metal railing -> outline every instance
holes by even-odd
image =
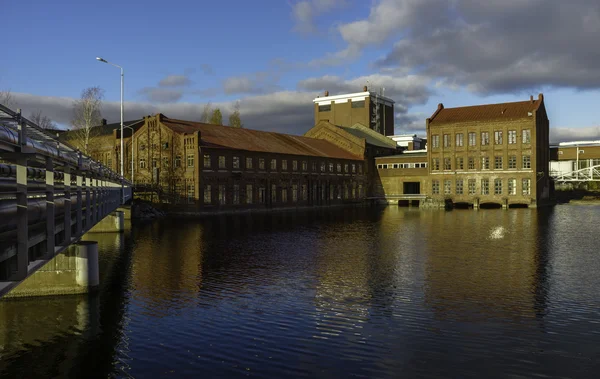
[[[579,169],[568,172],[563,172],[551,171],[550,174],[553,178],[555,182],[559,183],[574,182],[581,182],[600,181],[600,165],[595,165],[588,167]]]
[[[20,110],[14,111],[0,103],[0,296],[15,286],[57,254],[77,240],[94,225],[132,196],[131,184],[118,174],[66,143],[59,141],[57,136],[51,134],[23,116]]]

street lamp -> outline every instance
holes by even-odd
[[[132,134],[131,139],[131,177],[132,187],[134,183],[134,133],[135,131],[133,127],[129,126],[124,126],[124,128],[126,128],[130,129]]]
[[[123,68],[120,66],[110,62],[100,57],[95,57],[98,61],[109,64],[116,67],[120,69],[121,73],[121,89],[120,112],[120,123],[121,129],[120,133],[121,137],[120,146],[120,174],[123,181],[124,175],[124,161],[123,154],[124,150],[123,145],[123,101],[124,79],[124,75]],[[122,203],[125,203],[124,184],[122,181]]]

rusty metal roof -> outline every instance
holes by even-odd
[[[161,123],[172,130],[179,133],[191,133],[199,131],[201,140],[200,145],[206,147],[231,149],[260,152],[282,154],[322,157],[353,160],[362,160],[362,157],[354,155],[330,142],[325,140],[299,136],[241,128],[237,128],[182,120],[171,119],[161,114]]]
[[[433,126],[444,124],[450,124],[464,122],[511,120],[523,119],[531,117],[532,113],[537,110],[543,102],[543,95],[540,94],[540,98],[535,100],[516,102],[492,104],[451,108],[443,108],[442,103],[431,117],[429,124]]]

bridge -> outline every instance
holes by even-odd
[[[0,297],[5,295],[82,237],[88,231],[133,196],[130,183],[116,173],[69,145],[58,141],[58,137],[41,128],[23,116],[20,110],[14,111],[0,103]]]
[[[596,182],[600,182],[600,165],[595,165],[589,167],[583,168],[576,170],[566,172],[552,171],[549,173],[556,183],[573,183]]]

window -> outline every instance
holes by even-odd
[[[432,194],[439,194],[440,192],[439,181],[437,180],[432,180]]]
[[[302,196],[302,200],[305,201],[306,201],[308,197],[307,190],[307,185],[305,184],[303,184],[301,188]]]
[[[152,158],[152,168],[156,168],[157,166],[157,160],[156,158]],[[193,160],[192,161],[193,163]]]
[[[474,179],[468,179],[468,191],[469,195],[475,195],[476,191],[476,180]]]
[[[223,169],[226,168],[226,157],[224,156],[219,156],[218,159],[218,165],[219,169]]]
[[[240,188],[238,184],[234,184],[233,187],[233,204],[235,205],[239,204],[239,194]]]
[[[358,165],[358,170],[359,174],[362,174],[363,170],[363,165],[361,164]]]
[[[175,161],[174,164],[176,168],[182,167],[181,166],[181,155],[180,157],[179,155],[175,157]]]
[[[297,160],[293,160],[292,163],[292,167],[293,171],[297,171],[298,167],[298,162]]]
[[[510,156],[509,157],[509,161],[508,168],[511,169],[516,169],[517,167],[516,160],[516,156],[512,155]]]
[[[364,108],[365,106],[365,101],[363,100],[359,101],[352,101],[351,104],[351,108]]]
[[[316,162],[312,162],[312,171],[315,172],[317,171],[317,164]]]
[[[297,184],[293,184],[292,187],[292,202],[297,202],[298,200],[298,186]]]
[[[516,195],[516,179],[512,178],[509,178],[508,181],[508,195]]]
[[[352,164],[352,173],[355,173],[356,171],[356,165],[354,164]]]
[[[287,170],[287,160],[282,160],[281,163],[281,169],[285,171]]]
[[[204,188],[204,195],[203,193],[204,203],[207,204],[211,204],[212,201],[211,196],[211,185],[205,185]]]
[[[432,161],[432,170],[436,170],[436,171],[440,169],[440,165],[439,158],[433,158]]]
[[[473,157],[468,157],[468,169],[470,170],[474,170],[475,168],[475,158]]]
[[[451,135],[449,134],[444,134],[443,136],[444,148],[451,147]]]
[[[494,168],[495,170],[499,170],[503,169],[503,157],[501,156],[495,156],[494,163],[495,161]]]
[[[481,144],[482,146],[487,145],[489,145],[489,132],[481,132]]]
[[[308,171],[308,166],[307,161],[302,161],[302,170],[304,171]]]
[[[522,168],[525,169],[530,169],[531,167],[531,157],[528,155],[523,155],[522,158]]]
[[[432,135],[432,148],[439,148],[439,135]]]
[[[258,199],[259,203],[264,204],[266,201],[266,191],[265,187],[260,186],[258,190]]]
[[[494,131],[494,144],[497,145],[501,145],[503,142],[503,132],[501,131]]]
[[[246,169],[252,169],[253,167],[253,158],[249,157],[246,157]]]
[[[169,168],[169,159],[167,157],[163,157],[163,167],[165,168]]]
[[[187,157],[187,166],[190,167],[194,167],[194,156],[193,154],[189,154]]]
[[[145,169],[146,167],[146,159],[144,158],[140,158],[139,161],[139,166],[141,169]]]
[[[508,133],[508,144],[516,144],[516,130],[509,130]]]
[[[481,169],[484,170],[488,170],[490,168],[490,164],[489,157],[484,157],[486,156],[482,157],[482,162]]]
[[[481,194],[484,195],[489,195],[489,179],[481,179]]]
[[[344,164],[344,172],[347,173],[349,172],[349,166],[348,164]]]
[[[502,193],[502,180],[500,179],[495,179],[494,182],[494,194],[497,195],[501,195]]]
[[[342,167],[340,163],[339,163],[335,166],[337,166],[336,168],[338,173],[341,172],[341,167]]]
[[[444,194],[446,195],[451,194],[451,180],[444,180]]]
[[[474,132],[470,132],[469,131],[468,136],[469,142],[468,140],[469,146],[476,146],[476,133]]]
[[[234,156],[232,159],[232,168],[235,169],[239,169],[240,167],[240,158],[238,156]]]
[[[456,145],[458,147],[462,147],[463,145],[463,133],[458,133],[455,135]]]
[[[530,131],[529,129],[525,129],[523,130],[522,131],[522,143],[525,144],[530,144],[531,142],[531,136]]]
[[[444,158],[444,170],[451,170],[451,158]]]
[[[188,194],[187,192],[188,203],[194,203],[195,197],[195,187],[194,183],[189,183],[188,186]]]
[[[203,166],[205,167],[203,168],[211,168],[211,156],[207,154],[204,154],[203,158],[204,162]],[[188,164],[189,166],[189,163]]]
[[[259,158],[259,168],[260,170],[264,170],[265,168],[265,159],[263,158]]]
[[[318,109],[320,113],[321,112],[330,111],[331,109],[331,105],[329,104],[325,105],[319,105]]]
[[[325,172],[326,166],[325,162],[321,162],[320,172],[321,170],[321,172]]]
[[[458,195],[462,195],[463,193],[463,179],[457,179],[456,182],[456,194]]]
[[[218,188],[218,201],[220,205],[225,205],[226,203],[226,189],[225,185],[219,185]]]
[[[169,144],[168,142],[164,142],[163,141],[162,146],[164,150],[168,149],[169,145]]]
[[[334,199],[334,187],[335,186],[331,185],[329,187],[329,199],[332,200]]]
[[[270,164],[270,169],[272,170],[276,170],[277,168],[277,160],[275,159],[271,159]]]
[[[253,185],[251,184],[246,184],[246,204],[252,204],[253,200]]]
[[[525,197],[525,195],[530,195],[530,183],[531,183],[530,179],[526,178],[528,179],[522,179],[522,193]]]
[[[274,183],[271,187],[271,201],[272,203],[276,203],[277,201],[277,187]]]
[[[457,157],[456,160],[456,170],[463,170],[464,168],[464,158],[462,157]]]
[[[282,188],[281,191],[281,202],[283,203],[287,203],[287,196],[288,192],[287,188]]]
[[[333,163],[329,163],[329,172],[333,172],[334,168],[334,164]]]

